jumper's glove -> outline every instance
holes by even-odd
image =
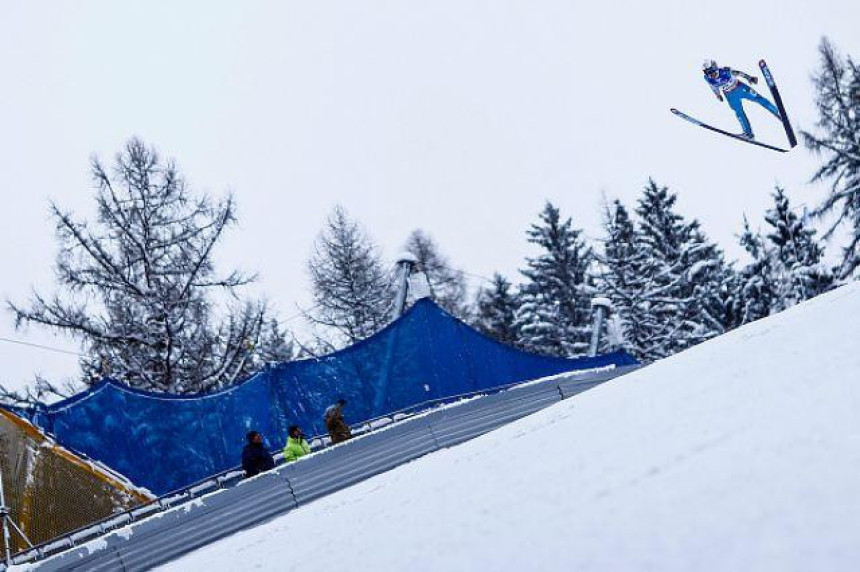
[[[723,96],[721,95],[717,95],[718,100],[721,102],[723,101]]]
[[[749,78],[749,81],[753,84],[757,84],[758,82],[758,78],[755,76],[753,76]]]

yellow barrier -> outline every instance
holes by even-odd
[[[104,468],[79,457],[61,447],[31,424],[10,412],[0,409],[0,467],[2,471],[5,497],[12,518],[35,545],[151,500],[151,496]],[[26,543],[13,533],[13,552],[26,548]]]

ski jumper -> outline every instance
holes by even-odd
[[[745,134],[752,138],[753,133],[750,123],[742,106],[743,99],[752,101],[762,106],[782,122],[782,119],[776,106],[767,99],[745,84],[738,80],[737,75],[749,80],[753,77],[728,67],[718,68],[718,73],[716,77],[712,77],[705,73],[704,77],[716,96],[720,98],[720,89],[724,93],[728,103],[735,113]]]

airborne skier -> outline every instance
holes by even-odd
[[[743,72],[726,67],[719,68],[714,60],[706,60],[703,66],[704,77],[718,99],[722,102],[724,93],[730,106],[735,112],[743,130],[741,134],[732,133],[705,123],[675,108],[669,109],[673,114],[699,127],[754,145],[785,153],[786,149],[755,140],[749,121],[742,107],[742,101],[745,99],[759,103],[782,122],[791,149],[798,144],[788,117],[780,94],[772,74],[764,59],[759,61],[759,66],[775,103],[773,103],[739,80],[738,76],[754,84],[758,84],[758,79]]]
[[[783,118],[776,106],[767,99],[759,94],[755,90],[739,80],[739,76],[753,84],[758,84],[758,78],[729,67],[719,67],[715,61],[710,59],[705,61],[702,68],[705,79],[719,101],[723,101],[723,93],[729,105],[735,113],[743,131],[738,137],[753,140],[754,136],[749,120],[742,106],[743,99],[752,101],[761,105],[782,122]]]

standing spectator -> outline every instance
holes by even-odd
[[[290,462],[310,453],[310,447],[304,437],[304,435],[298,426],[294,425],[289,427],[287,443],[284,449],[284,458],[285,462]]]
[[[341,398],[334,404],[328,407],[324,414],[324,418],[325,424],[331,438],[332,444],[340,443],[349,439],[352,437],[349,427],[346,423],[343,416],[342,410],[346,403],[345,399]]]
[[[251,477],[274,467],[274,461],[271,455],[265,447],[260,433],[256,431],[249,431],[246,436],[248,443],[244,448],[242,454],[242,466],[245,471],[247,477]]]

